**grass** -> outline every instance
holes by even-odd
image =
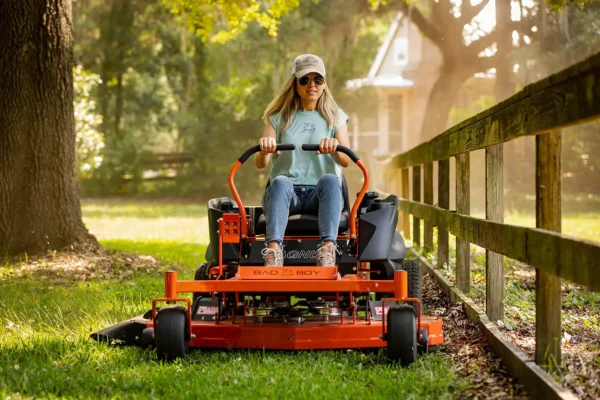
[[[129,203],[95,201],[83,203],[83,215],[85,224],[92,233],[98,237],[101,242],[117,239],[121,239],[140,242],[160,242],[164,241],[194,243],[208,243],[209,239],[206,228],[208,224],[206,206],[195,204]]]
[[[585,239],[600,242],[600,213],[586,212],[588,213],[571,213],[562,215],[562,233],[572,236],[576,238]],[[523,213],[513,210],[505,213],[505,223],[513,225],[529,227],[535,227],[536,222],[534,214],[527,213]],[[472,214],[480,218],[485,218],[485,213],[480,212]]]
[[[227,350],[195,351],[188,358],[169,364],[159,363],[154,352],[131,347],[115,347],[89,340],[90,333],[146,311],[152,298],[163,293],[163,282],[161,274],[138,271],[128,278],[80,281],[42,274],[4,274],[0,285],[0,398],[222,398],[287,398],[291,399],[328,398],[452,398],[469,384],[456,378],[452,358],[441,352],[432,352],[422,357],[408,369],[388,363],[383,351],[306,351],[298,352]],[[203,261],[206,244],[206,212],[202,207],[193,205],[166,205],[107,203],[87,203],[83,209],[85,223],[105,247],[151,255],[160,259],[165,266],[191,278],[197,264]],[[6,264],[5,269],[16,267]]]

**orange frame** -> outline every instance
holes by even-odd
[[[201,281],[189,280],[178,280],[178,272],[168,271],[165,275],[165,296],[152,301],[152,320],[146,325],[153,328],[157,316],[156,303],[186,303],[190,347],[241,348],[257,348],[285,350],[386,347],[385,302],[418,302],[417,331],[420,340],[420,327],[428,331],[429,345],[441,344],[444,340],[441,319],[437,317],[421,316],[421,302],[417,299],[408,297],[407,271],[395,271],[393,280],[371,280],[365,263],[357,262],[356,274],[347,275],[338,280],[338,267],[315,267],[295,266],[275,267],[249,266],[239,267],[233,277],[222,279],[224,273],[228,267],[222,263],[222,243],[237,243],[260,240],[254,235],[248,236],[248,218],[240,197],[234,185],[234,175],[243,162],[237,161],[229,175],[229,185],[239,209],[239,214],[224,214],[219,220],[219,265],[211,269],[211,275],[217,274],[217,279]],[[192,306],[190,299],[179,297],[180,293],[188,292],[219,293],[235,293],[236,304],[240,304],[240,293],[318,293],[335,295],[339,302],[340,293],[350,293],[351,318],[344,318],[344,311],[337,317],[310,317],[301,325],[290,325],[283,323],[263,323],[247,317],[245,300],[243,318],[236,317],[234,308],[231,317],[222,320],[217,313],[214,321],[193,321]],[[357,317],[356,306],[353,300],[354,293],[391,293],[395,297],[382,300],[382,321],[375,324],[369,309],[364,317]],[[355,162],[364,173],[364,183],[352,208],[350,216],[349,235],[340,235],[339,240],[358,240],[357,211],[369,185],[368,173],[361,160]],[[315,236],[287,236],[283,239],[319,239]]]

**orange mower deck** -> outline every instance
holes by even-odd
[[[421,316],[419,299],[407,298],[407,271],[396,271],[393,281],[360,279],[357,275],[347,275],[341,279],[337,279],[337,268],[317,267],[249,267],[241,268],[235,278],[224,280],[201,281],[179,280],[176,272],[168,271],[165,276],[165,297],[152,301],[152,319],[146,327],[154,327],[158,303],[186,303],[189,332],[189,346],[209,348],[248,348],[282,350],[299,350],[386,347],[385,312],[392,303],[418,302],[417,333],[422,327],[428,334],[428,345],[442,344],[444,340],[440,317]],[[227,293],[258,292],[277,292],[354,293],[377,292],[394,293],[395,297],[387,299],[381,308],[382,321],[375,321],[368,310],[365,316],[358,316],[355,307],[336,316],[308,316],[301,325],[274,321],[268,316],[248,316],[244,307],[244,315],[233,315],[225,319],[219,319],[215,309],[215,321],[193,321],[190,299],[178,297],[183,292],[212,292]]]

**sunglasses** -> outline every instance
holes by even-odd
[[[318,86],[322,86],[325,80],[325,79],[322,75],[317,75],[312,78],[312,81]],[[309,84],[311,80],[311,78],[307,76],[304,76],[300,78],[299,77],[298,81],[301,86],[305,86]]]

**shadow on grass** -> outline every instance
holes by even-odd
[[[25,289],[40,282],[44,285],[71,286],[76,282],[108,279],[135,280],[138,273],[145,273],[159,277],[167,270],[176,270],[183,276],[192,277],[197,265],[203,263],[206,250],[206,246],[195,243],[185,243],[174,241],[140,241],[121,239],[100,241],[109,251],[84,254],[67,252],[31,259],[23,259],[3,262],[0,266],[0,278],[6,282],[19,281]]]
[[[182,242],[165,240],[148,240],[142,241],[123,239],[112,239],[108,240],[100,240],[100,244],[109,249],[128,251],[134,253],[152,256],[160,260],[163,265],[177,267],[185,271],[194,271],[197,266],[204,262],[207,245],[203,244]]]

